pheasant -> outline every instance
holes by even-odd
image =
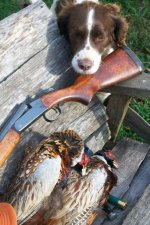
[[[78,135],[78,134],[71,130],[66,130],[62,132],[56,132],[50,135],[50,137],[44,140],[36,147],[32,151],[28,151],[20,167],[17,175],[9,187],[3,198],[4,201],[9,203],[15,208],[17,215],[17,220],[19,225],[24,224],[31,217],[43,207],[44,200],[48,198],[55,189],[68,177],[71,167],[76,165],[77,163],[81,161],[83,152],[84,152],[84,147],[82,139]],[[31,223],[27,223],[28,225]]]
[[[117,176],[113,173],[111,168],[108,164],[106,160],[107,159],[106,155],[109,156],[108,162],[114,163],[114,165],[117,165],[112,154],[108,152],[105,154],[92,156],[89,160],[88,164],[86,166],[86,170],[81,170],[78,165],[77,170],[72,169],[68,177],[68,181],[63,190],[59,188],[52,193],[50,197],[44,204],[44,211],[41,210],[41,215],[40,215],[42,219],[38,221],[38,218],[36,217],[31,218],[26,225],[72,225],[91,225],[95,218],[97,214],[97,209],[104,204],[107,200],[110,191],[117,182]],[[83,165],[86,161],[83,156],[83,160],[79,163]],[[82,177],[80,173],[82,171],[83,175]],[[36,221],[36,223],[33,222]]]
[[[97,215],[96,211],[98,207],[103,205],[107,200],[110,190],[116,185],[117,181],[117,177],[112,171],[111,167],[107,163],[107,162],[103,156],[96,155],[91,157],[89,162],[86,168],[86,174],[83,176],[77,175],[73,170],[74,175],[70,174],[68,178],[68,183],[62,193],[63,197],[62,198],[63,204],[62,208],[55,211],[54,215],[52,215],[50,221],[48,225],[91,225]]]

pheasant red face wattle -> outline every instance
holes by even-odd
[[[87,166],[88,162],[89,164],[89,159],[88,155],[87,155],[84,153],[83,152],[82,159],[79,164],[82,166]]]

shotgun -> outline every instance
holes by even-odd
[[[33,101],[29,104],[22,104],[20,108],[8,124],[3,129],[0,133],[0,166],[2,166],[5,161],[9,156],[19,142],[21,137],[21,133],[27,128],[36,120],[47,111],[62,102],[73,101],[79,102],[83,104],[88,105],[92,99],[95,93],[101,89],[117,83],[128,79],[136,75],[140,74],[143,70],[143,66],[141,62],[132,50],[126,46],[123,46],[118,48],[104,59],[102,64],[99,69],[95,74],[87,75],[78,75],[77,79],[75,80],[74,84],[69,87],[48,93],[40,98]]]

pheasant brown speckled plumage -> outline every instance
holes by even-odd
[[[36,225],[91,225],[97,214],[97,209],[104,204],[107,200],[110,191],[117,182],[116,175],[112,171],[105,160],[103,156],[95,156],[91,158],[86,168],[87,169],[85,177],[80,175],[73,169],[69,175],[67,184],[63,190],[58,189],[51,194],[51,199],[47,200],[47,205],[41,215],[41,220]],[[35,225],[34,222],[38,218],[34,217],[29,221],[28,225],[30,224]],[[52,202],[54,204],[48,204]]]
[[[50,137],[44,140],[36,147],[31,151],[27,153],[19,169],[19,171],[16,177],[9,187],[3,199],[3,200],[8,202],[12,204],[15,209],[17,213],[18,224],[22,224],[26,221],[40,209],[43,202],[52,192],[58,183],[63,180],[64,177],[68,176],[70,169],[70,167],[80,161],[82,156],[83,150],[83,141],[74,131],[66,130],[62,132],[56,132],[50,135]]]
[[[91,157],[90,161],[87,166],[87,172],[85,176],[74,179],[70,178],[70,182],[63,191],[63,208],[57,210],[51,219],[51,223],[48,223],[48,225],[91,225],[96,216],[96,211],[98,207],[103,205],[107,200],[109,193],[113,187],[117,182],[117,178],[108,165],[103,157],[99,156]]]

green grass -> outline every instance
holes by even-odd
[[[50,7],[53,1],[54,0],[44,0],[44,2],[48,5],[46,6]]]
[[[138,114],[142,116],[144,119],[145,120],[149,123],[150,123],[150,100],[137,98],[138,99],[132,99],[131,104],[132,108],[137,112],[138,112]]]
[[[143,143],[145,142],[145,140],[139,136],[134,132],[127,126],[125,126],[124,123],[121,127],[121,128],[117,137],[117,141],[116,139],[117,142],[121,140],[121,139],[125,137],[133,139],[139,141]]]
[[[127,19],[129,23],[129,29],[127,37],[127,43],[138,55],[144,64],[146,69],[150,68],[150,43],[149,39],[150,29],[149,22],[150,24],[150,1],[148,0],[126,0],[128,1],[119,0],[113,1],[115,0],[103,0],[104,3],[116,3],[120,5],[122,10],[123,16],[124,14]]]
[[[125,1],[121,0],[104,0],[101,2],[106,3],[116,3],[120,5],[121,6],[123,15],[127,18],[127,20],[129,23],[129,29],[127,37],[127,44],[134,50],[144,64],[145,67],[147,71],[150,71],[150,42],[149,38],[150,32],[150,1],[148,0],[129,0]],[[143,100],[139,98],[137,99],[133,99],[131,102],[130,106],[140,114],[146,121],[150,123],[150,100]],[[16,0],[0,0],[0,20],[19,10],[21,8],[17,5]],[[131,129],[123,125],[122,126],[118,136],[118,140],[122,138],[123,137],[129,137],[136,140],[143,141],[140,137],[134,133]],[[52,0],[44,0],[45,3],[50,7]]]
[[[150,100],[137,98],[138,99],[135,99],[133,98],[130,105],[131,105],[132,108],[137,112],[138,112],[139,115],[144,118],[144,120],[148,122],[149,124],[150,122]],[[117,139],[117,141],[121,140],[123,137],[127,137],[137,140],[141,142],[145,142],[145,140],[137,135],[136,133],[131,130],[128,126],[122,125],[119,133]]]
[[[13,13],[14,13],[20,10],[20,8],[18,4],[16,4],[15,0],[0,0],[0,20],[1,20],[6,17],[12,14]]]
[[[126,0],[128,1],[119,0],[113,1],[115,0],[103,0],[104,3],[116,3],[120,5],[122,10],[123,16],[124,14],[126,18],[129,23],[129,29],[127,37],[127,43],[130,48],[134,50],[139,57],[143,63],[147,71],[150,71],[150,41],[149,37],[150,33],[150,25],[149,27],[150,19],[150,1],[148,0]],[[132,108],[148,122],[150,123],[150,100],[143,99],[137,98],[133,98],[130,104]],[[117,140],[119,140],[123,138],[124,137],[129,137],[136,140],[143,142],[146,142],[128,127],[124,125],[122,125]]]

